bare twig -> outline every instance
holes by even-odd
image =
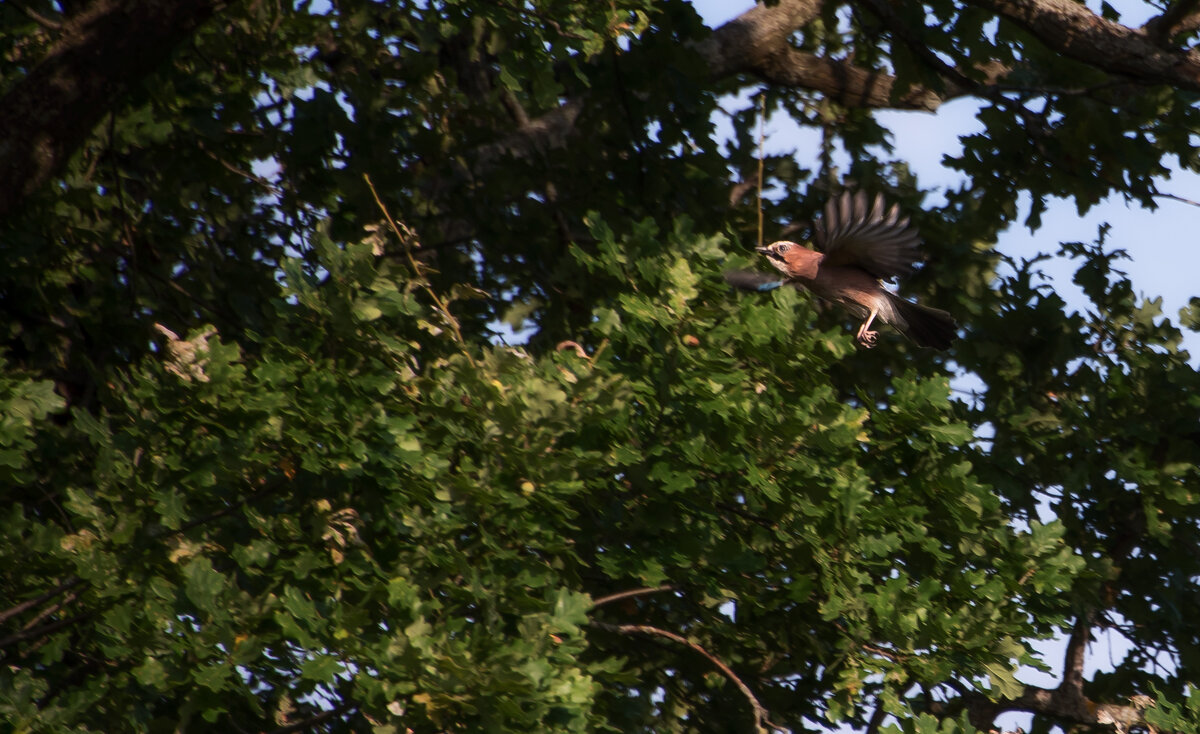
[[[732,669],[714,655],[698,644],[693,642],[678,634],[652,626],[631,624],[616,625],[593,621],[590,626],[608,631],[628,635],[643,635],[663,637],[686,646],[706,658],[731,681],[736,685],[753,709],[755,718],[755,731],[773,730],[778,731],[785,731],[783,728],[771,722],[767,711],[750,689]]]
[[[283,189],[262,176],[244,170],[235,165],[208,148],[202,142],[197,145],[209,158],[217,162],[223,167],[233,173],[261,186],[274,195],[282,195]]]
[[[72,591],[66,594],[61,600],[39,612],[35,617],[22,626],[22,630],[28,630],[35,627],[48,618],[56,614],[75,600],[78,596],[78,592]]]
[[[614,593],[598,598],[593,601],[593,607],[597,607],[624,599],[648,594],[672,591],[676,590],[675,586],[667,584],[656,587],[649,587],[633,589]]]
[[[957,96],[965,90],[970,90],[979,86],[977,82],[970,79],[960,70],[938,57],[926,42],[922,41],[922,33],[929,33],[927,28],[913,29],[908,27],[891,5],[881,0],[870,0],[866,4],[905,45],[929,67],[934,70],[953,91],[953,96]]]
[[[158,534],[154,534],[150,537],[157,539],[179,535],[193,528],[223,517],[258,498],[269,495],[281,489],[285,486],[282,482],[276,482],[267,485],[256,491],[240,496],[238,500],[220,509],[181,524],[178,528],[171,530],[163,530]]]
[[[864,642],[861,646],[864,651],[881,656],[893,662],[900,662],[910,658],[911,656]]]
[[[514,13],[531,18],[538,23],[551,27],[560,37],[576,40],[590,40],[589,37],[566,30],[549,14],[539,12],[535,9],[524,7],[519,3],[498,2],[498,6]]]
[[[571,350],[579,357],[586,360],[591,360],[591,358],[583,347],[575,341],[571,340],[565,340],[557,344],[555,348],[556,351],[560,351]]]
[[[727,502],[716,502],[715,507],[720,510],[737,516],[755,523],[766,529],[773,530],[777,527],[776,523],[736,504]]]
[[[17,632],[0,640],[0,648],[6,648],[25,640],[36,639],[77,623],[93,616],[93,612],[85,612],[69,618],[50,623],[38,628]]]
[[[757,244],[760,248],[764,246],[764,222],[763,201],[764,159],[764,149],[766,106],[766,94],[765,89],[760,95],[759,119],[758,154],[757,183]]]
[[[1160,198],[1170,199],[1176,201],[1193,206],[1200,207],[1200,202],[1193,200],[1174,194],[1155,191],[1153,195]]]
[[[83,578],[73,577],[66,581],[34,598],[8,608],[0,613],[0,623],[6,622],[10,618],[26,611],[58,595],[83,583]]]
[[[421,269],[412,254],[414,248],[412,243],[416,241],[415,237],[411,230],[405,225],[403,233],[400,227],[394,220],[379,196],[369,175],[364,172],[363,177],[373,196],[376,203],[392,230],[401,242],[413,273],[421,282],[422,287],[434,302],[437,308],[452,330],[456,340],[461,346],[465,343],[457,320],[453,317],[445,303],[425,280]]]
[[[24,2],[16,6],[26,15],[43,27],[52,30],[61,30],[63,25],[59,22],[41,15],[25,5]]]

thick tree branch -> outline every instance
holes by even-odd
[[[1091,623],[1090,614],[1081,614],[1077,620],[1067,644],[1064,658],[1063,679],[1060,687],[1072,690],[1083,696],[1084,668],[1086,648],[1091,636]]]
[[[774,6],[759,5],[718,28],[695,48],[708,64],[711,76],[716,79],[740,73],[752,74],[771,84],[819,90],[843,105],[854,107],[895,108],[933,111],[947,98],[917,85],[894,99],[895,78],[881,71],[863,68],[848,61],[834,60],[798,50],[789,42],[793,33],[814,19],[820,11],[822,0],[784,0]]]
[[[0,220],[14,210],[22,199],[43,186],[60,171],[84,139],[125,93],[162,64],[179,43],[188,37],[202,22],[226,4],[226,0],[97,0],[62,25],[61,36],[30,74],[0,99]]]
[[[1113,81],[1082,88],[1071,88],[1072,80],[1055,84],[1008,84],[1009,69],[1001,61],[981,59],[973,70],[964,71],[929,51],[923,40],[937,29],[908,26],[887,0],[863,0],[861,6],[881,20],[895,43],[903,43],[941,80],[937,88],[915,85],[898,94],[894,77],[884,71],[862,67],[849,60],[828,58],[795,48],[794,34],[819,16],[824,0],[781,0],[773,5],[758,5],[714,30],[710,35],[692,46],[705,64],[712,81],[748,74],[773,85],[810,89],[848,107],[933,111],[950,99],[972,94],[1011,106],[1024,116],[1024,106],[1004,93],[1014,91],[1037,95],[1089,95],[1118,84],[1142,85],[1163,83],[1200,90],[1200,54],[1156,45],[1148,33],[1105,20],[1071,0],[971,0],[1028,29],[1052,49],[1114,76]],[[472,150],[458,171],[459,182],[483,179],[505,159],[538,160],[572,143],[578,135],[578,120],[591,103],[583,93],[566,99],[556,108],[532,118],[511,99],[501,99],[516,124],[511,133]],[[476,235],[472,224],[463,220],[439,217],[423,225],[432,243],[464,242]],[[1196,14],[1183,6],[1200,0],[1184,0],[1163,15],[1162,23],[1188,23]],[[443,176],[430,183],[427,197],[436,201],[458,187]],[[1029,128],[1037,145],[1037,126]]]
[[[1132,727],[1147,727],[1143,711],[1154,702],[1146,696],[1133,696],[1127,705],[1096,703],[1085,697],[1075,698],[1066,694],[1061,687],[1054,689],[1046,689],[1033,686],[1026,686],[1022,695],[1016,699],[994,702],[977,693],[970,694],[965,700],[970,721],[982,730],[990,730],[996,717],[1005,712],[1020,711],[1050,718],[1064,724],[1091,727],[1116,727],[1119,732],[1126,732]]]
[[[710,79],[717,80],[740,74],[752,74],[771,84],[800,87],[821,92],[844,105],[854,107],[894,108],[933,111],[950,96],[914,86],[893,100],[895,78],[881,71],[863,68],[846,61],[826,59],[792,47],[791,38],[796,31],[817,17],[824,0],[782,0],[773,6],[758,5],[721,26],[693,47],[707,65]],[[559,107],[532,118],[510,98],[500,100],[516,123],[515,129],[499,139],[471,150],[468,164],[457,169],[467,181],[483,178],[504,159],[537,159],[568,145],[577,134],[577,122],[586,105],[585,95],[568,98]],[[463,241],[475,235],[472,224],[440,217],[426,227],[434,242]],[[434,201],[447,194],[446,180],[438,179],[426,193]],[[483,84],[478,73],[465,69],[460,77],[473,80],[468,86],[473,89]]]
[[[1144,83],[1169,85],[1193,91],[1200,91],[1200,52],[1166,48],[1156,44],[1143,32],[1100,17],[1085,6],[1072,0],[970,0],[971,4],[988,9],[1030,32],[1051,50],[1104,71],[1125,76]]]
[[[948,97],[918,85],[893,98],[896,78],[883,72],[863,68],[847,61],[833,60],[793,49],[787,49],[763,60],[761,64],[750,71],[772,84],[824,91],[829,98],[847,107],[888,108],[935,111]]]
[[[770,58],[790,47],[789,40],[793,33],[817,17],[823,4],[822,0],[782,0],[774,6],[758,5],[724,24],[695,47],[707,63],[712,77],[720,78],[737,73],[754,71],[768,63]]]
[[[1066,647],[1062,682],[1054,690],[1026,685],[1021,696],[1011,700],[993,701],[980,694],[972,692],[964,695],[963,700],[972,723],[981,729],[992,729],[994,720],[1000,714],[1011,711],[1021,711],[1047,717],[1063,723],[1095,727],[1113,727],[1119,732],[1126,732],[1131,727],[1145,727],[1147,723],[1142,712],[1154,702],[1145,696],[1134,696],[1128,705],[1098,703],[1091,700],[1084,694],[1084,659],[1092,628],[1092,614],[1081,614],[1073,628]]]
[[[815,89],[848,106],[891,107],[932,111],[945,99],[920,87],[911,89],[897,99],[891,97],[895,81],[889,74],[856,66],[848,62],[830,60],[795,49],[790,42],[791,34],[817,17],[823,0],[782,0],[774,6],[758,5],[718,28],[695,48],[708,66],[710,78],[719,79],[742,73],[753,74],[770,83]],[[584,107],[583,99],[576,97],[537,118],[525,118],[512,133],[497,141],[477,148],[472,155],[471,173],[478,177],[489,170],[503,157],[528,158],[565,146],[574,133],[577,120]]]
[[[920,55],[945,82],[942,91],[915,86],[895,97],[895,77],[881,71],[864,68],[845,60],[834,60],[796,49],[791,42],[792,34],[818,16],[823,0],[782,0],[774,6],[759,5],[714,30],[710,36],[694,46],[715,80],[738,74],[752,74],[771,84],[812,89],[847,106],[935,111],[944,101],[969,94],[1001,90],[1007,69],[995,62],[980,65],[984,78],[977,82],[930,54]],[[1141,31],[1104,19],[1072,0],[970,0],[1029,30],[1052,50],[1106,72],[1129,78],[1140,83],[1167,84],[1200,92],[1200,52],[1168,48],[1155,44],[1151,28],[1177,33],[1185,27],[1200,26],[1200,16],[1193,7],[1199,0],[1182,0]],[[575,98],[559,108],[522,125],[511,136],[478,150],[477,161],[490,163],[503,154],[521,157],[564,145],[573,132],[582,104]],[[886,2],[868,2],[868,6],[901,41],[918,50],[924,46],[919,34],[930,29],[906,31]]]
[[[1191,32],[1200,26],[1200,12],[1196,12],[1200,4],[1200,0],[1178,0],[1172,4],[1160,15],[1147,22],[1141,29],[1158,45],[1165,45],[1169,43],[1171,38],[1177,34]]]

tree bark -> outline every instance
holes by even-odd
[[[214,13],[228,3],[224,0],[95,0],[62,23],[61,36],[28,75],[0,99],[0,222],[16,209],[25,197],[44,186],[58,173],[96,125],[114,109],[124,95],[168,59],[172,51]]]
[[[1051,50],[1109,73],[1116,74],[1147,84],[1164,84],[1192,91],[1200,91],[1200,51],[1185,50],[1156,43],[1153,35],[1101,17],[1083,5],[1070,0],[970,0],[971,4],[991,10],[1001,17],[1027,30]],[[1176,26],[1184,19],[1175,19],[1164,14],[1168,27]]]
[[[1148,725],[1142,712],[1154,702],[1146,696],[1133,696],[1127,705],[1095,702],[1087,697],[1084,690],[1084,662],[1087,646],[1091,638],[1092,614],[1080,614],[1068,640],[1064,658],[1063,679],[1058,687],[1050,689],[1027,685],[1018,698],[993,701],[981,694],[973,692],[964,695],[962,701],[966,708],[971,723],[982,731],[993,730],[996,716],[1009,711],[1021,711],[1053,719],[1068,730],[1072,724],[1092,728],[1111,727],[1119,734],[1123,734],[1133,727],[1144,728]],[[950,703],[946,711],[954,707]]]

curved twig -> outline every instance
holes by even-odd
[[[667,584],[656,587],[647,587],[634,589],[618,592],[598,598],[593,601],[593,607],[598,607],[616,601],[632,597],[649,594],[676,590],[675,586]]]
[[[778,731],[785,731],[785,729],[771,722],[767,711],[751,690],[731,668],[718,658],[699,645],[678,634],[652,626],[633,624],[615,625],[592,620],[591,626],[620,634],[633,635],[638,634],[663,637],[686,646],[706,658],[731,681],[736,685],[753,709],[755,717],[755,731],[773,730]]]

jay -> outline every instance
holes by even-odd
[[[881,194],[872,203],[862,191],[856,193],[846,192],[827,204],[813,231],[818,252],[791,241],[779,241],[757,249],[784,277],[753,271],[728,271],[724,276],[730,284],[746,290],[765,291],[787,285],[806,288],[819,297],[839,304],[856,317],[864,319],[856,335],[857,342],[868,349],[877,343],[877,332],[869,330],[877,319],[898,329],[919,346],[946,350],[956,336],[956,323],[949,313],[902,299],[883,287],[882,280],[910,274],[921,257],[917,232],[900,213],[897,204],[887,209]]]

